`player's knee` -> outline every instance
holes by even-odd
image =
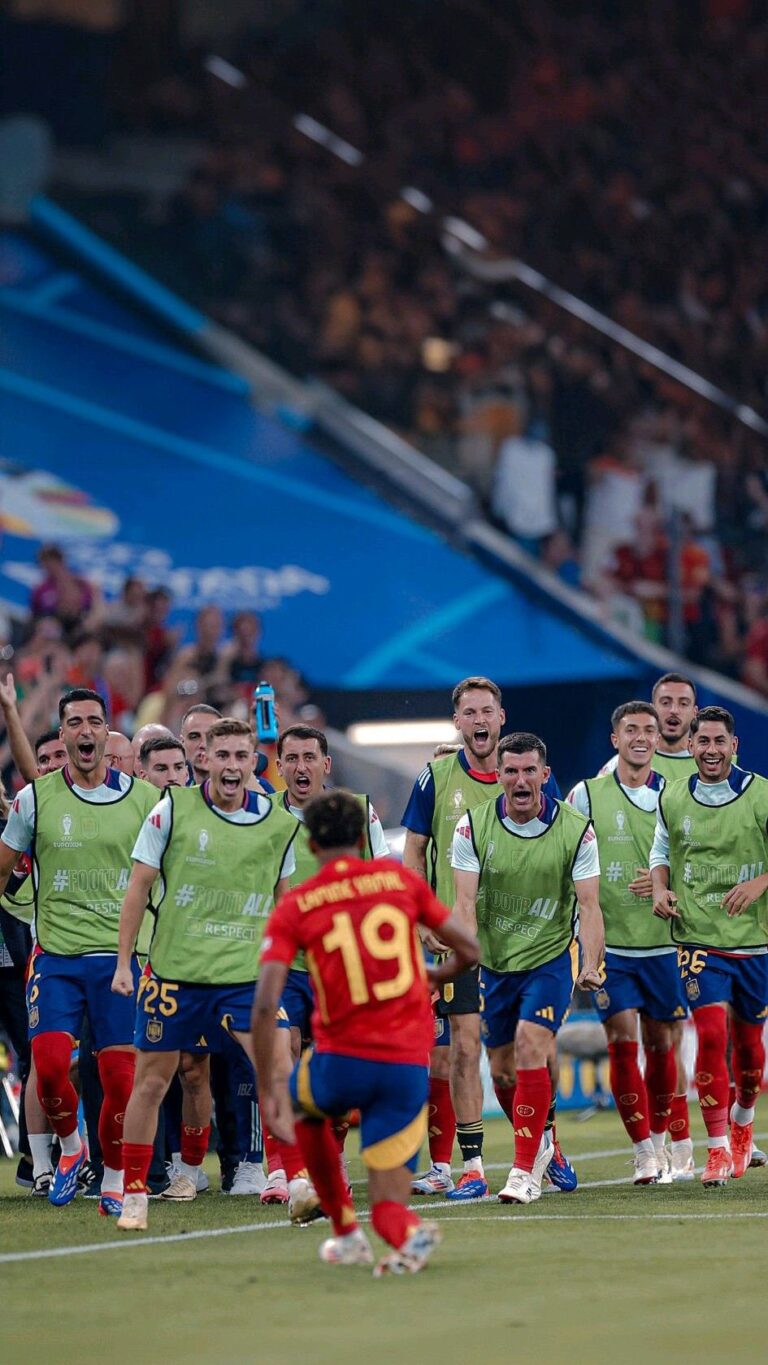
[[[98,1070],[103,1089],[106,1094],[113,1094],[127,1097],[130,1093],[133,1085],[135,1073],[135,1052],[125,1049],[101,1051],[98,1057]]]
[[[725,1009],[720,1005],[708,1005],[694,1012],[694,1022],[697,1035],[699,1051],[714,1052],[725,1054],[727,1046],[727,1019]]]
[[[529,1030],[523,1021],[518,1027],[515,1042],[515,1064],[517,1069],[523,1069],[538,1068],[547,1064],[548,1054],[548,1047],[546,1035],[542,1029],[538,1027]]]
[[[452,1022],[450,1049],[451,1059],[466,1064],[471,1064],[479,1061],[480,1053],[480,1033],[478,1016],[467,1015],[465,1016],[455,1016]]]
[[[68,1082],[72,1051],[72,1040],[69,1034],[61,1033],[43,1033],[32,1040],[32,1050],[37,1076],[38,1093],[44,1094],[57,1089]]]
[[[505,1089],[514,1086],[516,1082],[516,1074],[514,1065],[505,1064],[507,1065],[496,1065],[491,1067],[491,1074],[492,1082],[495,1088],[501,1088]]]
[[[164,1098],[171,1080],[160,1071],[144,1071],[136,1074],[134,1085],[134,1092],[144,1104],[158,1109]]]

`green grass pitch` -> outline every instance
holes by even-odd
[[[419,1201],[443,1223],[444,1241],[428,1268],[417,1276],[374,1281],[368,1269],[325,1267],[316,1257],[327,1223],[294,1230],[281,1209],[262,1209],[257,1200],[206,1193],[190,1205],[151,1204],[148,1234],[121,1234],[83,1198],[59,1211],[15,1188],[13,1163],[0,1161],[0,1277],[2,1304],[0,1359],[10,1362],[54,1360],[60,1365],[308,1365],[566,1365],[606,1361],[624,1365],[674,1365],[761,1361],[768,1358],[768,1170],[753,1170],[724,1190],[704,1191],[699,1183],[636,1189],[630,1184],[629,1147],[614,1113],[581,1124],[564,1115],[558,1125],[561,1144],[576,1165],[582,1187],[574,1194],[548,1193],[526,1210],[489,1203],[456,1207],[436,1200]],[[487,1124],[486,1156],[492,1188],[499,1189],[511,1160],[511,1130],[502,1119]],[[702,1132],[697,1120],[697,1162],[703,1162]],[[215,1162],[208,1160],[213,1191]]]

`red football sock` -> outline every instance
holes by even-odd
[[[338,1153],[341,1155],[344,1151],[346,1139],[350,1128],[350,1122],[345,1118],[343,1119],[335,1119],[331,1121],[331,1127],[337,1146]]]
[[[551,1083],[547,1066],[536,1068],[518,1068],[514,1103],[515,1167],[531,1173],[542,1138],[551,1101]]]
[[[680,1141],[690,1139],[688,1099],[686,1093],[673,1096],[669,1125],[669,1133],[672,1141]]]
[[[306,1165],[301,1149],[297,1143],[290,1143],[279,1142],[279,1148],[282,1167],[285,1171],[286,1177],[289,1182],[295,1178],[306,1175]],[[335,1144],[336,1163],[338,1166],[338,1146]]]
[[[71,1136],[77,1129],[78,1098],[69,1076],[72,1054],[72,1040],[69,1034],[58,1032],[39,1034],[32,1041],[32,1050],[36,1068],[38,1097],[51,1125],[53,1132],[61,1138]]]
[[[456,1120],[450,1093],[450,1083],[448,1078],[430,1077],[428,1103],[428,1131],[430,1158],[433,1164],[440,1163],[450,1165],[456,1133]]]
[[[408,1238],[419,1225],[421,1221],[417,1215],[409,1211],[406,1206],[392,1201],[380,1201],[371,1208],[371,1222],[375,1232],[395,1249],[400,1249]]]
[[[135,1067],[135,1052],[124,1049],[101,1051],[98,1055],[98,1070],[104,1094],[98,1125],[98,1133],[105,1166],[119,1170],[122,1165],[121,1150],[122,1146],[124,1117],[133,1086]]]
[[[124,1142],[122,1146],[122,1167],[124,1174],[124,1193],[147,1193],[148,1189],[147,1184],[148,1173],[152,1162],[153,1148],[152,1144],[141,1144]]]
[[[624,1041],[609,1043],[608,1049],[611,1090],[620,1116],[632,1143],[650,1139],[649,1107],[646,1086],[639,1068],[637,1042]]]
[[[264,1150],[266,1157],[269,1176],[276,1171],[283,1169],[282,1164],[282,1158],[280,1145],[268,1130],[262,1119]]]
[[[652,1133],[666,1133],[671,1116],[671,1109],[676,1085],[677,1069],[674,1050],[671,1046],[665,1051],[661,1051],[649,1049],[646,1053],[645,1082],[650,1111],[650,1128]]]
[[[741,1107],[746,1109],[754,1107],[761,1089],[765,1063],[765,1049],[763,1039],[763,1025],[747,1023],[732,1015],[731,1024],[731,1031],[733,1043],[732,1062],[735,1081],[735,1099]]]
[[[514,1128],[515,1121],[514,1114],[514,1104],[516,1089],[516,1085],[508,1086],[503,1086],[494,1082],[494,1091],[502,1110]]]
[[[728,1130],[728,1102],[729,1080],[726,1062],[727,1038],[727,1019],[725,1009],[720,1005],[707,1005],[694,1011],[693,1016],[698,1042],[695,1079],[704,1123],[709,1137],[726,1137]]]
[[[340,1165],[338,1144],[328,1120],[320,1122],[303,1120],[296,1123],[297,1149],[319,1196],[323,1211],[330,1217],[335,1235],[342,1236],[356,1230],[357,1224],[353,1201],[345,1182]]]
[[[191,1166],[201,1166],[208,1149],[211,1130],[211,1126],[199,1127],[183,1124],[181,1128],[180,1149],[180,1157],[182,1162]]]

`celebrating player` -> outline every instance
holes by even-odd
[[[676,1085],[676,1069],[671,1030],[672,1021],[685,1016],[675,948],[667,927],[652,915],[651,882],[648,864],[655,827],[658,799],[665,780],[651,769],[659,731],[655,709],[649,702],[629,701],[613,710],[611,739],[619,760],[615,772],[577,784],[567,800],[592,821],[602,855],[600,902],[605,927],[606,948],[603,983],[593,997],[608,1037],[611,1087],[618,1112],[634,1148],[635,1184],[647,1185],[667,1176],[664,1146]],[[694,1166],[691,1139],[672,1142],[670,1178],[691,1178]],[[638,1063],[638,1015],[642,1021],[646,1068],[644,1078]]]
[[[124,1161],[126,1196],[118,1226],[127,1230],[147,1227],[147,1178],[158,1109],[179,1063],[180,1050],[193,1051],[200,1037],[226,1028],[250,1054],[249,1022],[262,928],[277,889],[284,890],[295,866],[292,848],[297,829],[296,821],[261,795],[245,789],[253,766],[254,736],[247,723],[226,718],[213,724],[207,732],[207,766],[211,777],[200,787],[169,789],[142,828],[133,852],[134,864],[121,913],[118,962],[112,989],[120,995],[129,994],[129,963],[141,917],[158,870],[162,867],[162,893],[158,898],[149,965],[141,981],[134,1037],[139,1053],[135,1083],[125,1117]],[[305,1181],[296,1193],[295,1217],[311,1214],[318,1203]],[[280,1053],[284,1075],[290,1071],[289,1035],[284,1021],[285,1044]],[[210,1099],[199,1143],[204,1153],[210,1130]]]
[[[293,888],[317,873],[317,862],[309,846],[309,838],[304,823],[304,811],[308,803],[322,792],[325,779],[331,774],[332,761],[325,733],[313,727],[299,724],[286,728],[280,735],[277,746],[277,767],[287,789],[271,798],[294,816],[301,826],[294,844],[296,868],[290,880]],[[281,1004],[290,1022],[292,1056],[297,1061],[303,1042],[311,1038],[312,992],[304,954],[299,953],[290,968]],[[270,1164],[270,1174],[260,1200],[265,1204],[287,1202],[289,1195],[287,1181],[296,1175],[305,1164],[297,1146],[277,1142],[269,1135],[266,1143]],[[366,859],[389,856],[389,851],[379,819],[368,797],[359,796],[366,815],[366,833],[362,855]],[[346,1131],[346,1124],[340,1124],[337,1135],[341,1147]]]
[[[761,1087],[765,1058],[762,1027],[768,1010],[768,875],[764,871],[768,846],[768,781],[734,764],[737,745],[733,716],[723,708],[709,705],[691,723],[691,749],[698,771],[687,780],[669,783],[660,797],[655,836],[650,858],[655,914],[671,923],[672,938],[680,945],[678,959],[688,1004],[692,1010],[698,1043],[695,1078],[710,1151],[701,1181],[706,1189],[726,1185],[730,1176],[742,1177],[752,1158],[755,1103]],[[736,1091],[728,1140],[728,1004],[731,1008],[732,1062]]]
[[[153,786],[162,791],[169,786],[182,787],[186,785],[188,774],[184,748],[180,740],[175,739],[172,735],[149,737],[142,743],[138,758],[138,770],[140,775]]]
[[[116,999],[109,990],[115,963],[119,909],[123,888],[127,885],[131,851],[137,832],[156,799],[154,790],[139,780],[107,768],[104,756],[108,733],[104,698],[89,689],[77,687],[64,696],[59,705],[61,733],[67,752],[67,767],[37,779],[19,793],[0,843],[0,892],[20,852],[33,848],[37,950],[33,957],[27,989],[28,1019],[40,1101],[61,1144],[61,1157],[48,1197],[55,1206],[71,1202],[77,1191],[77,1177],[87,1154],[77,1129],[77,1097],[69,1076],[73,1042],[79,1037],[84,1011],[88,1018],[104,1094],[99,1123],[99,1138],[104,1158],[104,1174],[99,1209],[104,1215],[119,1213],[122,1190],[122,1122],[134,1075],[133,1035],[138,964],[130,954],[124,962],[124,998]],[[144,916],[146,899],[137,918],[135,939]]]
[[[454,835],[452,858],[456,887],[456,911],[463,923],[476,924],[481,947],[481,986],[484,1034],[497,1098],[515,1131],[515,1161],[499,1197],[502,1202],[528,1203],[540,1197],[542,1177],[551,1159],[553,1140],[545,1127],[553,1093],[547,1063],[553,1040],[569,1007],[574,981],[574,940],[578,934],[583,959],[577,985],[588,990],[600,984],[599,968],[603,954],[603,928],[599,902],[599,859],[593,825],[569,805],[542,794],[549,773],[544,742],[531,733],[518,732],[503,738],[498,749],[498,774],[503,794],[462,815]]]
[[[432,1038],[432,1018],[417,924],[440,931],[441,941],[456,950],[457,958],[439,970],[442,977],[476,960],[478,945],[415,874],[386,858],[367,863],[361,856],[366,817],[360,800],[342,789],[320,796],[306,806],[305,819],[312,849],[322,870],[279,902],[266,929],[261,974],[254,1010],[253,1034],[260,1093],[266,1119],[280,1138],[290,1137],[293,1127],[289,1094],[275,1070],[273,1017],[291,964],[299,950],[306,951],[316,1004],[313,1021],[314,1047],[303,1054],[291,1077],[291,1094],[300,1116],[295,1132],[326,1212],[331,1217],[334,1235],[320,1246],[321,1260],[338,1264],[373,1264],[372,1247],[357,1224],[353,1202],[341,1172],[336,1144],[327,1118],[342,1115],[354,1107],[361,1111],[361,1154],[368,1169],[372,1227],[394,1250],[377,1265],[376,1274],[420,1271],[439,1241],[439,1229],[408,1210],[412,1171],[426,1133],[428,1078],[427,1060]]]
[[[669,781],[689,776],[696,771],[696,765],[689,748],[690,725],[697,713],[695,684],[691,679],[678,672],[670,672],[657,679],[652,688],[651,701],[658,717],[659,727],[659,737],[652,763],[652,770]],[[599,777],[615,771],[619,754],[615,754],[601,767]]]
[[[454,755],[429,764],[418,777],[402,820],[407,832],[403,858],[404,864],[429,881],[438,896],[446,905],[455,903],[451,858],[452,838],[459,816],[500,793],[496,770],[498,742],[505,719],[499,687],[488,678],[476,676],[464,679],[453,689],[453,722],[462,739],[462,748]],[[444,1191],[448,1199],[462,1201],[488,1198],[489,1190],[482,1163],[483,1134],[478,975],[467,973],[445,987],[437,1007],[438,1014],[450,1020],[449,1064],[451,1097],[456,1118],[456,1132],[463,1159],[463,1171],[454,1189],[449,1173],[431,1170],[420,1184],[428,1182],[432,1192]],[[431,951],[440,952],[440,942],[433,936],[425,935],[424,943]],[[576,1182],[571,1166],[565,1161],[566,1182],[571,1188]],[[560,795],[548,769],[546,793]],[[439,1086],[429,1100],[437,1108],[440,1103]],[[432,866],[426,866],[429,851]]]

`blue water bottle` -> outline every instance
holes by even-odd
[[[253,708],[256,733],[260,742],[275,742],[278,737],[278,728],[275,707],[275,696],[273,687],[267,682],[262,679],[254,690],[253,697]]]

